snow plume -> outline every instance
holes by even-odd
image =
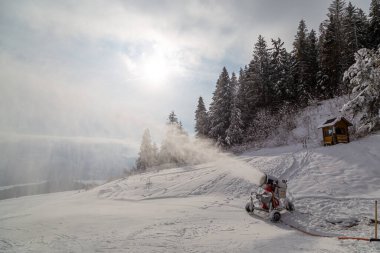
[[[349,82],[351,88],[353,88],[352,92],[355,96],[350,101],[343,106],[342,110],[345,114],[352,112],[355,121],[357,121],[357,134],[361,135],[373,131],[380,123],[379,117],[380,105],[380,50],[375,52],[367,49],[361,49],[356,53],[355,58],[356,62],[344,73],[344,79]]]
[[[166,137],[163,141],[159,155],[160,164],[159,168],[163,168],[174,165],[178,166],[195,165],[205,163],[213,163],[216,168],[230,172],[236,177],[242,178],[256,184],[258,184],[263,173],[252,167],[243,160],[236,157],[231,154],[226,153],[217,148],[213,142],[209,140],[200,138],[191,138],[180,128],[175,125],[169,125],[166,133]]]

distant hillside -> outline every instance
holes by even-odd
[[[0,181],[0,186],[4,186],[20,184],[39,183],[46,181],[55,182],[59,182],[63,185],[71,185],[74,181],[83,180],[108,180],[122,175],[124,170],[128,169],[133,165],[135,158],[128,156],[129,150],[126,144],[122,141],[110,139],[72,138],[49,137],[39,136],[14,136],[0,135],[0,170],[1,174]]]

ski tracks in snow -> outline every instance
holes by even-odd
[[[279,178],[283,178],[288,180],[289,181],[295,180],[297,178],[297,174],[309,164],[311,156],[312,156],[312,151],[308,149],[304,149],[299,151],[294,152],[289,155],[286,156],[285,159],[288,159],[289,156],[291,156],[292,161],[290,166],[286,167],[282,172]]]

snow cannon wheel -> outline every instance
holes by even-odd
[[[254,204],[250,202],[248,202],[245,207],[245,210],[249,213],[253,213],[254,209]]]
[[[295,211],[295,208],[293,203],[292,202],[288,202],[286,206],[286,210],[290,211],[291,212]]]
[[[276,222],[280,221],[281,217],[281,216],[280,212],[276,211],[274,211],[270,213],[270,219],[272,222]]]

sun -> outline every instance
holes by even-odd
[[[157,53],[143,60],[142,65],[142,75],[141,77],[152,86],[158,86],[166,82],[171,74],[171,70],[168,59],[163,54]]]
[[[182,59],[181,52],[175,45],[167,45],[155,44],[142,49],[142,53],[133,55],[123,54],[123,61],[127,71],[127,81],[132,80],[146,91],[152,90],[153,91],[162,91],[170,89],[175,84],[174,80],[184,75],[184,71],[183,64],[180,64],[180,59]]]

